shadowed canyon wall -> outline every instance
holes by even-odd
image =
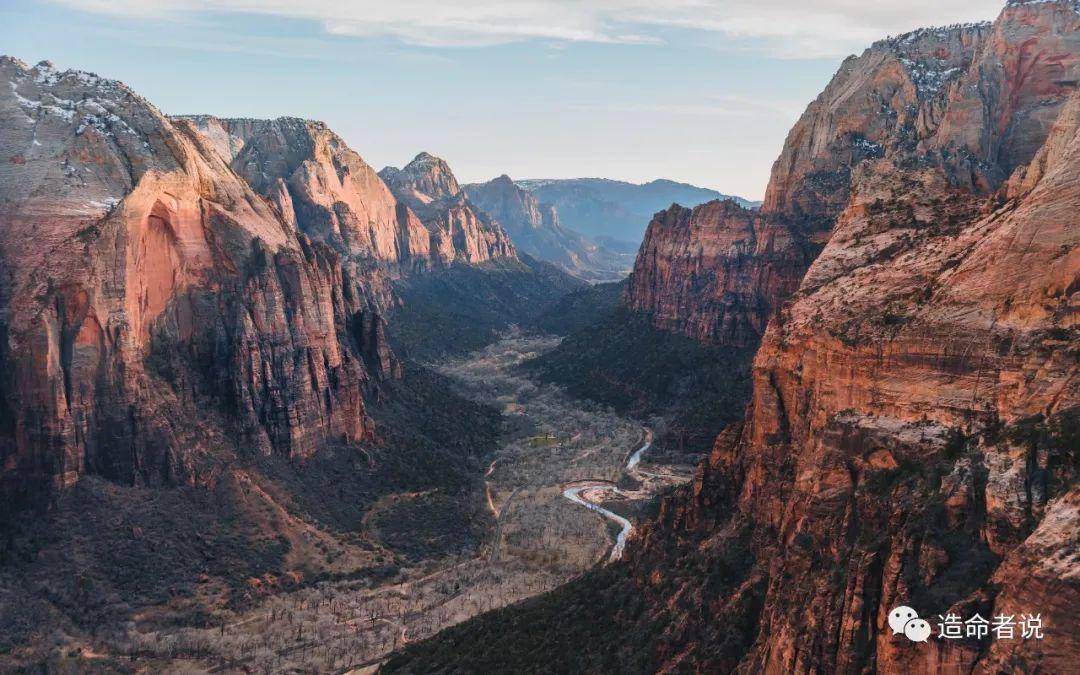
[[[994,24],[922,31],[881,42],[846,63],[788,137],[760,216],[815,229],[831,223],[830,239],[786,304],[776,303],[754,364],[754,395],[744,423],[721,434],[688,495],[665,502],[660,518],[632,554],[633,575],[660,608],[677,595],[684,610],[676,610],[657,656],[666,668],[737,669],[743,672],[978,672],[1068,670],[1080,651],[1074,607],[1080,599],[1074,544],[1080,516],[1075,457],[1080,411],[1077,357],[1080,302],[1080,94],[1080,14],[1075,2],[1010,2]],[[930,617],[1038,613],[1054,630],[1043,640],[910,641],[888,629],[887,612],[905,604]],[[747,551],[748,559],[715,585],[670,570],[679,555],[729,562],[731,550]],[[751,214],[740,214],[738,231],[747,231]],[[852,164],[857,147],[870,155]]]
[[[409,233],[380,227],[397,209],[378,177],[345,160],[341,175],[361,174],[361,184],[386,192],[387,203],[364,202],[372,225],[363,225],[337,204],[319,211],[326,173],[304,162],[293,194],[267,174],[251,183],[268,192],[266,200],[225,163],[218,140],[202,135],[191,120],[170,120],[120,83],[77,71],[57,72],[46,62],[32,68],[6,57],[0,67],[6,85],[0,95],[0,124],[3,134],[0,309],[4,425],[0,431],[0,473],[11,504],[72,484],[87,472],[135,484],[213,482],[221,465],[239,453],[279,453],[302,460],[327,442],[364,440],[373,433],[361,392],[376,379],[394,375],[397,367],[383,336],[382,322],[358,266],[341,264],[349,256],[383,260],[395,256]],[[312,123],[284,122],[285,126],[318,140],[315,155],[335,146],[335,137]],[[282,146],[283,163],[293,156]]]
[[[1076,0],[1009,0],[994,23],[923,30],[877,42],[860,56],[849,58],[789,134],[759,213],[723,201],[656,214],[623,300],[664,327],[731,347],[761,336],[753,367],[753,395],[744,420],[722,431],[689,487],[662,500],[657,519],[641,528],[626,548],[626,564],[597,572],[566,589],[405,651],[387,670],[412,672],[439,668],[452,652],[474,667],[490,666],[496,657],[549,663],[553,669],[749,673],[931,673],[1070,672],[1080,654],[1080,565],[1075,548],[1080,522],[1077,451],[1080,443],[1080,7]],[[1045,637],[938,639],[938,615],[965,618],[1040,615]],[[916,643],[890,629],[887,613],[899,605],[912,607],[935,628],[928,643]],[[530,632],[537,624],[552,627],[542,637]]]

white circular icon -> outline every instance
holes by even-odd
[[[918,642],[926,642],[932,631],[930,624],[926,620],[915,618],[908,621],[904,627],[904,633],[911,641]]]
[[[905,631],[904,627],[907,622],[913,619],[917,619],[918,615],[912,607],[904,606],[899,606],[891,611],[888,616],[888,622],[893,631],[893,634],[904,633]]]

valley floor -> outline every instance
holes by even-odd
[[[487,460],[484,478],[488,509],[495,523],[492,540],[475,555],[460,555],[425,561],[403,570],[389,583],[374,587],[366,580],[326,581],[267,599],[222,626],[210,628],[178,628],[127,634],[123,651],[175,667],[184,664],[196,671],[230,672],[244,668],[265,672],[294,671],[344,672],[375,666],[393,650],[481,613],[548,591],[619,555],[627,534],[655,493],[689,479],[689,467],[650,467],[648,453],[637,452],[650,442],[652,433],[636,422],[589,403],[572,399],[555,386],[538,384],[523,375],[517,365],[555,347],[560,339],[510,333],[494,344],[468,356],[435,364],[462,396],[498,408],[504,417],[504,437],[495,455]],[[406,492],[384,498],[364,517],[365,527],[378,527],[380,509],[398,509],[396,537],[408,536],[409,523],[401,517],[403,503],[423,495]]]

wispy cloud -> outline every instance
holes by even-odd
[[[919,27],[993,18],[1003,4],[1002,0],[748,0],[464,0],[373,1],[369,0],[90,0],[54,0],[80,10],[118,15],[178,19],[195,14],[233,13],[258,14],[319,22],[329,34],[362,37],[392,37],[409,44],[431,47],[477,47],[533,40],[621,44],[650,44],[670,41],[673,31],[696,33],[706,40],[738,47],[743,42],[777,56],[793,58],[830,57],[857,51],[874,39]]]

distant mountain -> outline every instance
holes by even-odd
[[[760,203],[729,195],[710,189],[664,179],[655,180],[642,184],[599,178],[578,178],[574,179],[529,179],[516,181],[517,185],[536,196],[539,201],[551,204],[557,208],[564,224],[592,238],[607,238],[631,243],[636,247],[641,241],[647,226],[655,213],[675,203],[688,207],[715,200],[732,199],[745,208],[756,208]]]
[[[226,164],[275,207],[289,225],[349,256],[376,262],[388,271],[404,272],[436,269],[459,263],[476,264],[516,255],[504,232],[477,217],[449,195],[438,200],[397,184],[389,184],[334,132],[321,122],[285,117],[274,119],[227,119],[206,115],[179,116],[173,120],[192,125]],[[456,190],[454,177],[444,163],[445,177],[433,169],[428,181],[446,181]],[[422,181],[420,188],[435,192],[442,188]],[[375,283],[368,292],[377,294]]]
[[[599,568],[561,589],[455,626],[392,657],[379,672],[486,672],[526,662],[554,672],[882,673],[1073,672],[1080,650],[1075,609],[1080,604],[1076,536],[1080,528],[1080,381],[1077,377],[1080,218],[1080,0],[1009,0],[996,22],[919,30],[875,43],[860,55],[849,57],[789,133],[758,212],[727,202],[668,209],[653,221],[623,298],[655,327],[705,340],[724,351],[758,343],[745,418],[720,432],[691,484],[664,498],[653,521],[636,528],[619,564]],[[677,372],[680,353],[703,365],[695,350],[656,340],[676,369],[628,338],[624,323],[569,337],[538,366],[588,395],[646,391],[651,398]],[[1009,617],[1035,606],[1040,625],[1060,626],[1052,651],[1049,640],[932,640],[916,645],[888,628],[892,609],[901,605],[925,616]],[[731,399],[724,380],[696,378],[673,394],[684,399],[719,383],[712,411]],[[644,373],[649,386],[626,391]]]
[[[592,281],[609,281],[625,277],[633,263],[633,251],[616,250],[600,245],[578,232],[564,227],[558,209],[551,204],[542,202],[532,193],[520,187],[508,176],[503,175],[487,182],[462,186],[468,198],[505,228],[517,248],[542,260],[547,261],[580,278]]]
[[[501,227],[473,205],[462,191],[448,164],[442,159],[421,151],[405,168],[386,167],[378,173],[400,203],[407,205],[430,231],[441,235],[434,246],[447,257],[455,256],[472,264],[500,258],[517,258],[516,252],[508,236]]]

